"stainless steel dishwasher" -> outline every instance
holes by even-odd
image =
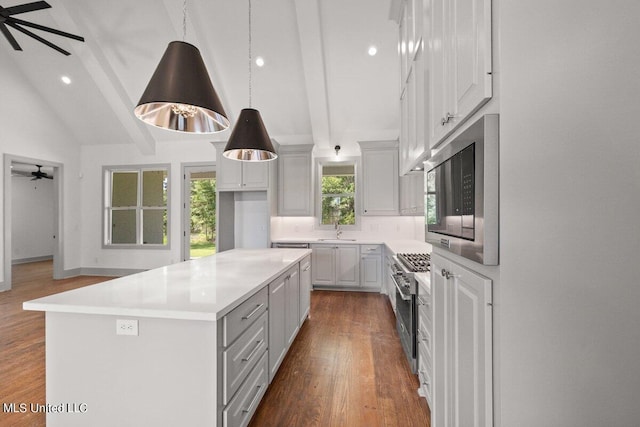
[[[273,242],[272,245],[273,248],[293,248],[302,249],[306,249],[310,248],[309,243],[305,243],[279,242]]]

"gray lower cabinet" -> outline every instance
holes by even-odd
[[[271,382],[276,372],[286,353],[286,318],[285,312],[287,304],[287,300],[285,294],[287,286],[286,273],[279,277],[269,285],[269,335],[270,339],[269,356],[269,382]]]
[[[269,335],[270,339],[269,356],[269,382],[272,381],[289,347],[297,335],[300,325],[299,305],[300,301],[300,269],[299,264],[297,264],[279,277],[269,285]]]
[[[360,286],[360,258],[359,260],[360,246],[357,244],[312,244],[311,247],[313,251],[312,256],[313,285],[321,287],[323,286],[349,288],[356,288]]]
[[[247,426],[255,410],[275,375],[309,310],[311,273],[311,257],[307,256],[301,262],[294,265],[272,282],[250,297],[220,320],[218,324],[218,364],[217,368],[218,424],[224,427],[243,427]]]
[[[226,427],[245,427],[249,422],[253,414],[261,399],[264,395],[268,386],[268,358],[266,353],[264,353],[257,364],[249,374],[245,382],[226,408],[223,411],[222,425]]]
[[[382,245],[366,245],[362,244],[360,248],[361,257],[360,264],[360,279],[361,287],[363,288],[380,291],[382,286]]]
[[[300,326],[309,314],[310,310],[310,293],[312,285],[311,256],[309,255],[300,262],[300,297],[299,302]]]
[[[315,287],[340,288],[352,290],[381,291],[383,282],[382,275],[382,245],[376,244],[312,244],[312,265],[313,277],[312,282]]]

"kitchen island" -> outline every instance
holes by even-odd
[[[249,420],[275,371],[308,312],[308,286],[301,286],[310,267],[309,256],[312,251],[305,249],[255,249],[228,251],[212,256],[168,266],[78,289],[26,302],[23,309],[46,311],[46,372],[47,426],[173,426],[177,425],[228,426],[245,425]]]

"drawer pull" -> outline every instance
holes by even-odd
[[[248,408],[242,410],[243,413],[249,413],[252,409],[258,398],[260,394],[260,389],[262,388],[262,384],[256,387],[257,389],[256,393],[252,400],[251,400],[250,404]]]
[[[256,308],[247,315],[242,317],[242,320],[247,320],[250,318],[260,310],[264,305],[264,303],[262,303],[258,305],[257,304]]]
[[[251,351],[249,355],[244,358],[242,358],[242,362],[247,362],[252,359],[252,358],[264,342],[264,340],[259,340],[261,341],[257,341],[257,343],[253,350]]]
[[[310,269],[310,265],[309,265],[302,271],[304,272],[309,270]]]

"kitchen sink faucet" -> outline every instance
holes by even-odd
[[[342,234],[342,230],[340,228],[340,224],[337,222],[334,223],[335,227],[334,227],[336,231],[336,239],[340,239],[340,237]]]

